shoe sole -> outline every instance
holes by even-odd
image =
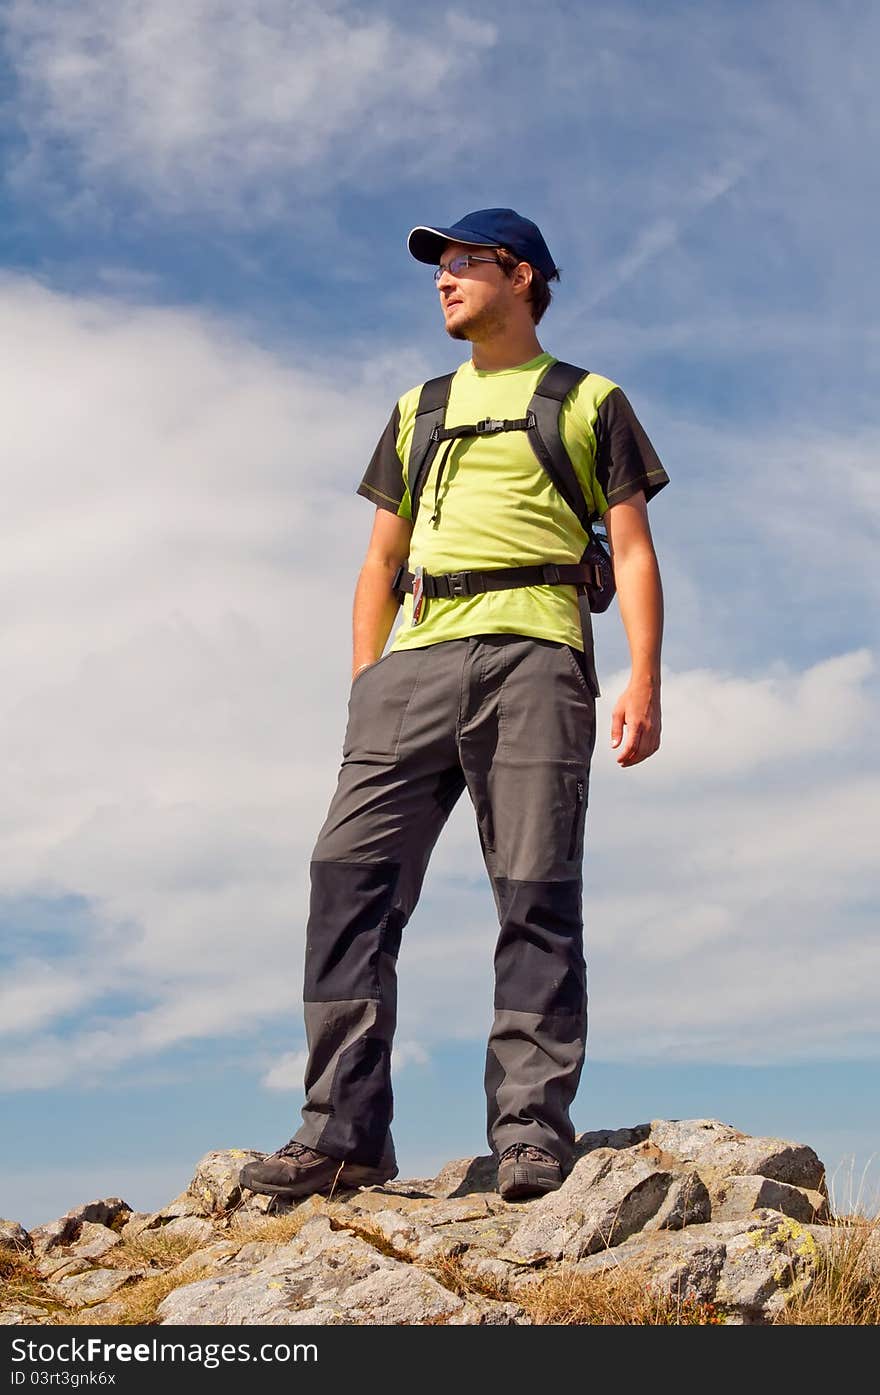
[[[524,1182],[511,1184],[502,1190],[498,1189],[502,1200],[518,1200],[536,1197],[559,1189],[561,1182],[555,1181],[547,1185]]]
[[[563,1180],[560,1172],[541,1171],[519,1164],[506,1181],[499,1180],[499,1193],[503,1200],[518,1200],[538,1196],[559,1189]]]
[[[355,1164],[348,1164],[334,1177],[316,1186],[306,1178],[299,1184],[286,1185],[267,1183],[252,1184],[241,1182],[244,1189],[260,1194],[294,1199],[310,1195],[320,1195],[339,1188],[356,1189],[363,1186],[380,1185],[395,1178],[398,1174],[398,1169],[384,1173]]]

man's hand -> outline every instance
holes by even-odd
[[[617,761],[621,767],[632,766],[646,759],[659,748],[661,731],[660,691],[650,682],[632,681],[620,696],[613,710],[611,728],[611,748],[618,748]]]
[[[612,716],[611,745],[617,752],[617,763],[623,767],[637,764],[656,752],[660,743],[660,653],[663,619],[662,589],[648,521],[645,493],[639,492],[606,510],[604,521],[611,548],[620,609],[631,652],[631,676],[629,684],[616,703]]]

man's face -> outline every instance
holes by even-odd
[[[457,276],[445,270],[437,283],[447,333],[455,339],[476,341],[502,330],[516,301],[509,279],[495,260],[493,248],[450,243],[442,251],[439,266],[444,269],[456,257],[468,254],[490,260],[473,262]]]

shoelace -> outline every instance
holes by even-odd
[[[523,1143],[516,1143],[506,1150],[503,1155],[504,1159],[510,1157],[515,1161],[523,1158],[528,1161],[543,1162],[554,1161],[551,1155],[536,1146]]]
[[[314,1150],[311,1149],[299,1142],[294,1140],[290,1140],[275,1152],[272,1156],[281,1157],[288,1157],[295,1160],[303,1158],[306,1154],[314,1154]]]

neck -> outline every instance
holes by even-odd
[[[480,371],[496,371],[516,367],[531,360],[543,352],[534,330],[534,326],[530,324],[513,331],[509,326],[503,331],[478,342],[473,342],[472,357],[473,367]]]

